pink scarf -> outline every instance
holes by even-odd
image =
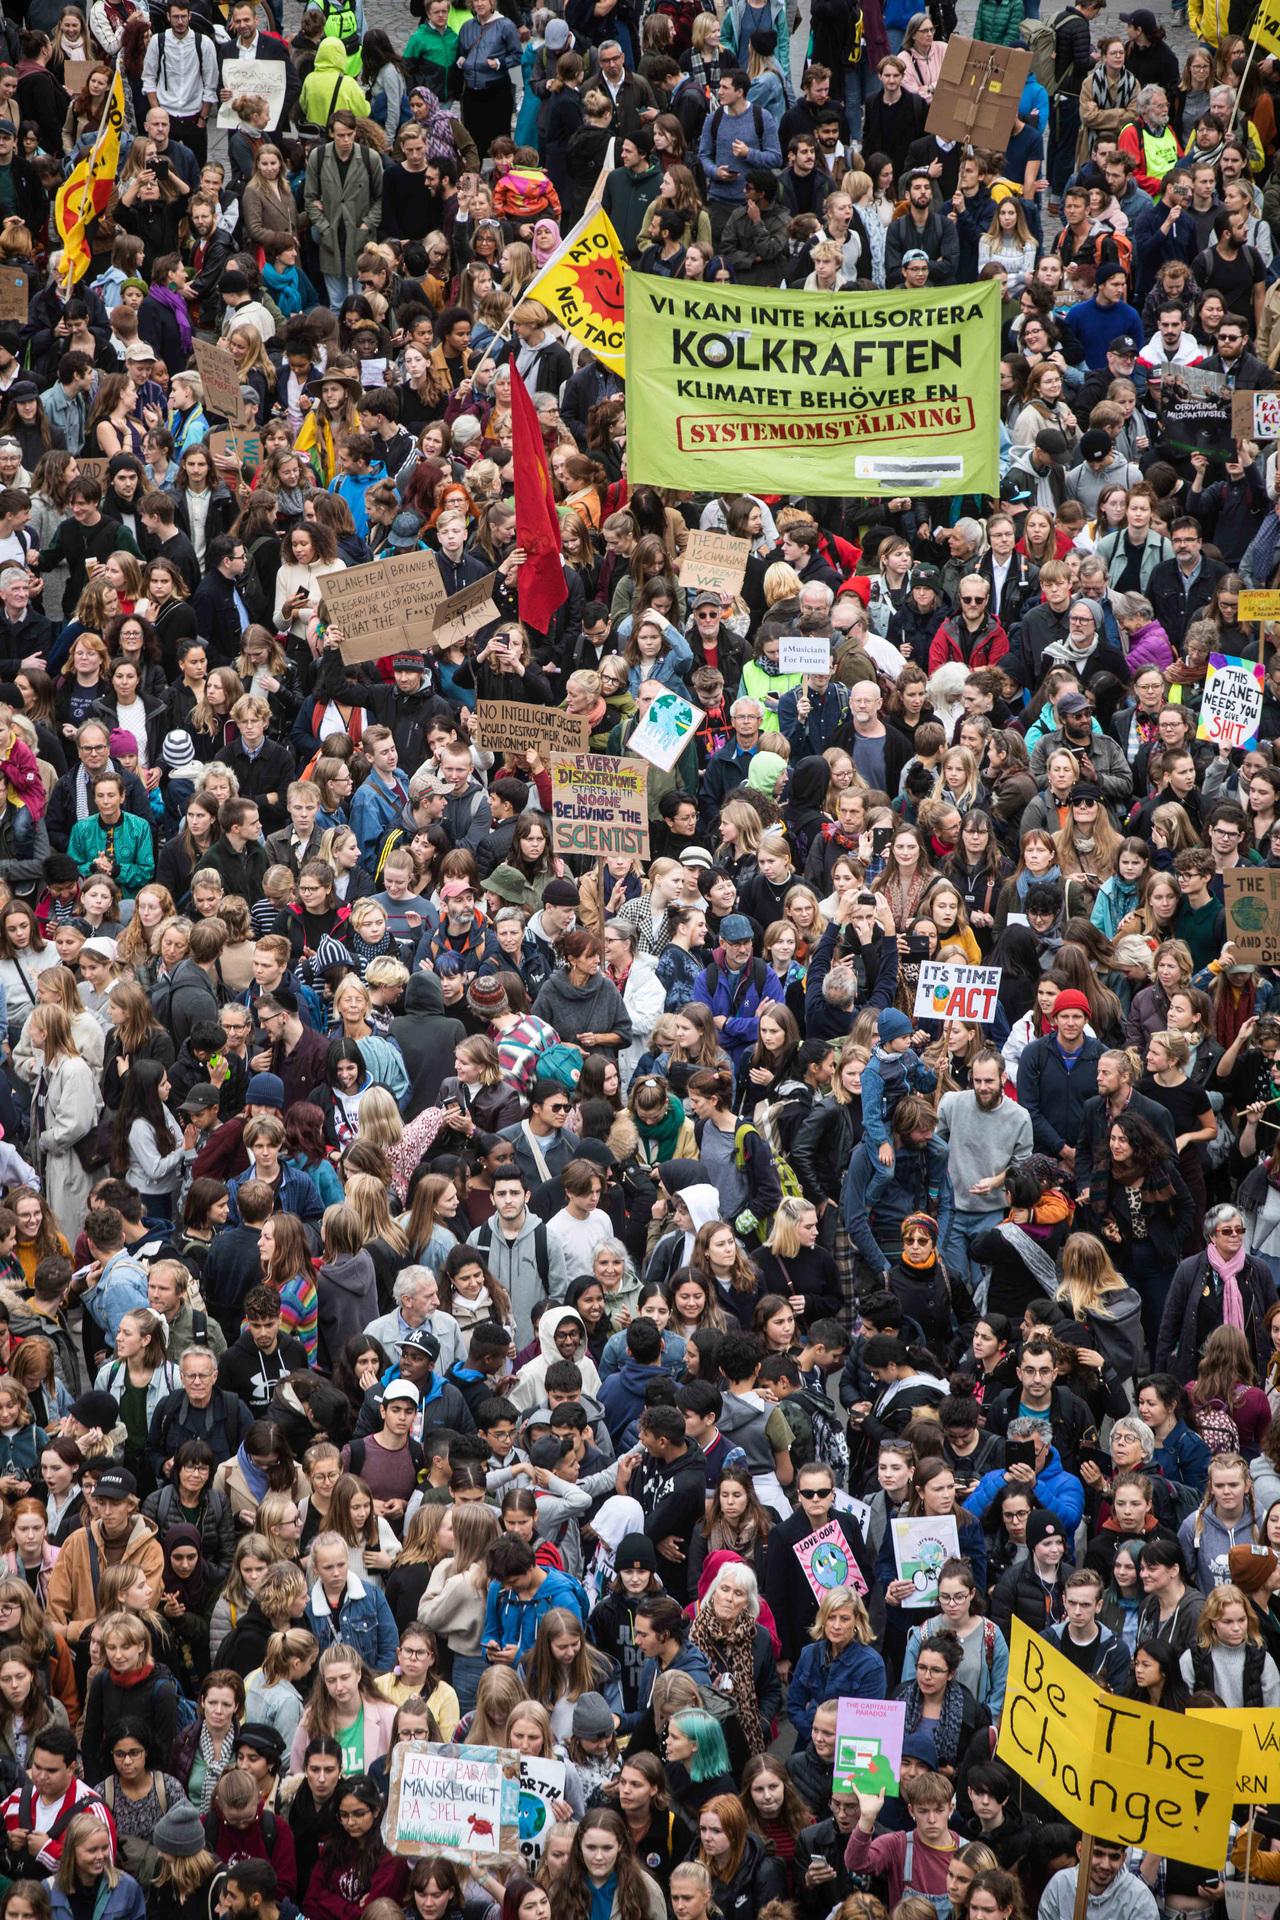
[[[1244,1246],[1231,1258],[1224,1258],[1214,1245],[1210,1244],[1207,1249],[1209,1264],[1222,1280],[1223,1288],[1223,1323],[1244,1331],[1244,1314],[1242,1298],[1238,1284],[1238,1277],[1243,1269],[1246,1253]]]

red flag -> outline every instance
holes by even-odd
[[[561,557],[560,529],[539,418],[513,360],[510,364],[515,506],[517,544],[527,555],[517,574],[518,613],[522,622],[541,633],[546,633],[558,608],[569,598]]]

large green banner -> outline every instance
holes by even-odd
[[[797,492],[828,496],[997,494],[1001,291],[994,280],[948,289],[830,294],[665,280],[633,272],[625,275],[628,472],[630,481],[697,491]]]

